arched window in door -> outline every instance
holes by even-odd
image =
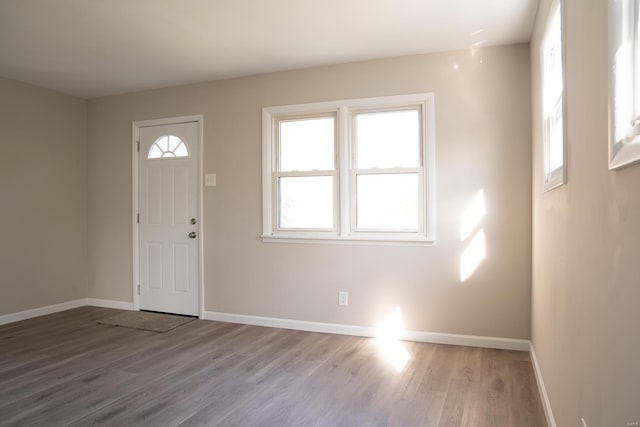
[[[174,135],[165,135],[160,137],[152,144],[147,157],[148,159],[171,158],[183,158],[189,156],[188,150],[186,144],[178,137]]]

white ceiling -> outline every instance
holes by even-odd
[[[0,0],[0,75],[82,97],[89,98],[140,90],[268,72],[387,57],[530,41],[538,0],[55,0]]]

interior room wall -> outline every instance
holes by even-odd
[[[87,228],[86,119],[87,101],[11,80],[0,78],[0,124],[1,134],[0,172],[0,315],[86,298],[88,272],[87,263]]]
[[[607,2],[602,0],[566,0],[566,93],[567,105],[568,183],[547,193],[542,193],[540,42],[551,1],[541,0],[531,48],[533,116],[533,249],[532,340],[558,426],[579,426],[583,417],[589,426],[623,426],[640,421],[640,341],[638,331],[640,324],[640,263],[637,258],[640,253],[640,165],[616,171],[608,170]]]
[[[218,186],[204,189],[204,230],[205,310],[229,313],[374,327],[398,306],[409,330],[441,332],[529,339],[530,323],[531,227],[531,133],[529,45],[522,44],[336,65],[183,86],[94,99],[88,102],[89,226],[89,297],[132,302],[132,270],[131,131],[132,121],[198,114],[204,115],[204,172],[217,174]],[[435,97],[437,244],[430,247],[265,243],[261,242],[261,109],[268,106],[413,93],[433,92]],[[460,241],[460,218],[482,189],[487,211],[476,230],[486,232],[487,256],[469,280],[460,283],[460,259],[470,240]],[[350,292],[350,307],[338,307],[338,290]]]

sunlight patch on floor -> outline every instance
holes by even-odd
[[[400,308],[396,307],[386,319],[382,323],[378,329],[377,343],[380,353],[384,360],[395,368],[397,372],[402,372],[411,356],[406,349],[405,344],[400,341],[405,330],[403,318]]]

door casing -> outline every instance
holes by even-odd
[[[197,229],[198,243],[198,317],[202,320],[204,313],[204,239],[203,190],[202,180],[203,162],[203,115],[194,115],[139,121],[133,121],[132,126],[132,210],[133,276],[132,286],[133,298],[133,310],[140,311],[139,279],[140,275],[139,252],[139,226],[138,222],[139,206],[139,140],[140,128],[144,127],[194,122],[198,124],[199,136],[197,143],[199,147],[199,156],[197,168],[197,187],[196,192],[199,207]]]

